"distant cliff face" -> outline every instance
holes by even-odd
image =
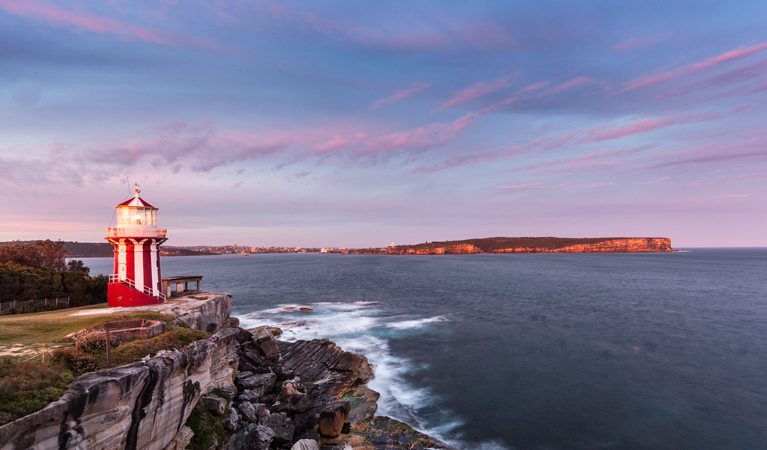
[[[391,248],[381,249],[358,250],[351,253],[362,254],[421,255],[464,254],[485,253],[612,253],[635,252],[666,252],[675,251],[671,246],[670,238],[587,238],[582,239],[570,238],[488,238],[463,241],[441,242],[435,242],[410,246],[399,246]]]
[[[667,238],[627,238],[625,239],[619,239],[607,240],[597,243],[572,245],[556,249],[536,248],[511,248],[495,250],[492,253],[618,253],[641,252],[667,252],[674,251],[671,246],[671,241]]]

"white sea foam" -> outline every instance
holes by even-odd
[[[391,417],[406,423],[421,431],[460,449],[500,450],[505,448],[494,443],[483,443],[479,446],[465,444],[453,431],[463,423],[455,416],[447,411],[436,423],[429,423],[419,415],[418,411],[432,403],[433,395],[427,388],[416,388],[405,381],[404,375],[409,372],[426,368],[409,360],[392,355],[386,335],[391,333],[384,330],[417,330],[425,325],[450,321],[442,316],[395,321],[399,315],[383,316],[376,302],[356,302],[352,303],[330,302],[319,302],[306,305],[288,304],[239,316],[242,327],[249,328],[264,325],[277,326],[283,330],[282,340],[328,338],[347,351],[364,354],[374,368],[375,378],[369,382],[369,387],[380,393],[377,414]],[[313,311],[299,311],[301,306],[311,308]]]
[[[388,323],[385,326],[389,328],[400,330],[415,328],[421,327],[421,326],[433,323],[445,322],[449,322],[450,320],[443,316],[435,316],[437,317],[426,318],[424,319],[410,320]]]

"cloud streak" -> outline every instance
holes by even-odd
[[[392,95],[383,99],[376,101],[371,104],[370,109],[373,110],[377,109],[384,105],[393,104],[397,103],[421,92],[425,89],[431,86],[431,83],[419,83],[414,87],[407,89],[399,91]]]
[[[90,32],[115,36],[119,39],[126,42],[141,41],[156,44],[175,46],[193,47],[224,52],[229,52],[223,46],[194,37],[186,37],[155,28],[141,26],[121,20],[85,11],[65,9],[55,4],[44,1],[10,0],[0,0],[0,9],[15,16],[28,17],[45,21],[52,25],[68,27],[77,32]]]
[[[699,62],[686,65],[673,70],[652,75],[635,78],[624,84],[623,88],[618,92],[623,93],[657,84],[680,76],[693,74],[725,63],[743,58],[762,51],[767,50],[767,41],[763,43],[749,47],[733,49],[719,55]]]

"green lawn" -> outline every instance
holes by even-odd
[[[142,318],[170,322],[174,320],[173,316],[165,315],[150,311],[136,311],[123,313],[101,314],[73,316],[74,312],[81,311],[85,309],[100,309],[107,308],[106,304],[100,304],[91,306],[46,312],[7,316],[0,317],[0,346],[34,346],[44,344],[51,344],[61,340],[67,335],[73,332],[88,328],[92,328],[109,321],[130,318]]]

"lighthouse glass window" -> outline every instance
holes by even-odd
[[[154,211],[150,209],[138,208],[120,208],[118,212],[118,224],[123,226],[128,225],[141,225],[156,226],[156,215]]]

